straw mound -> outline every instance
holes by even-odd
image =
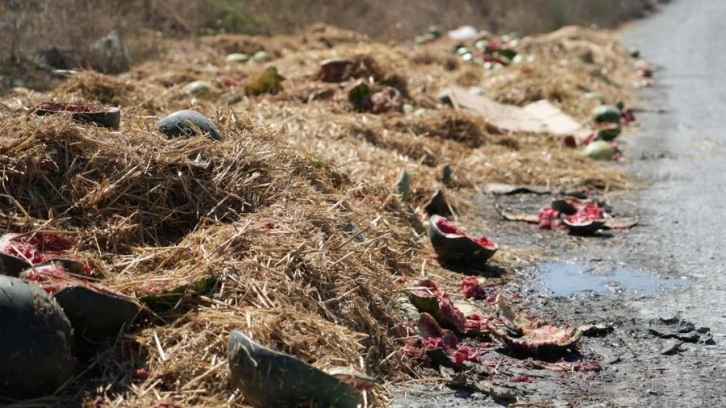
[[[352,365],[390,380],[404,362],[396,351],[405,332],[402,318],[395,305],[400,292],[398,277],[436,276],[441,288],[455,288],[462,276],[439,267],[426,237],[421,204],[440,188],[440,166],[449,162],[455,171],[446,196],[463,213],[477,186],[490,182],[612,189],[627,188],[629,181],[613,167],[586,160],[554,138],[540,135],[490,133],[481,119],[438,105],[435,93],[464,73],[470,83],[476,68],[452,59],[443,44],[391,47],[373,43],[360,35],[320,25],[299,37],[265,38],[227,36],[169,44],[168,53],[116,77],[80,72],[51,93],[19,95],[12,100],[29,106],[51,99],[120,105],[122,112],[121,131],[79,125],[62,116],[38,117],[9,108],[9,118],[0,122],[0,164],[3,170],[2,213],[8,232],[49,229],[68,232],[78,238],[78,253],[102,269],[102,283],[125,294],[142,296],[216,276],[218,285],[203,294],[186,293],[173,308],[146,314],[130,332],[101,347],[82,376],[52,402],[89,404],[103,400],[121,406],[152,406],[162,400],[193,406],[217,406],[241,400],[227,383],[225,346],[228,330],[241,329],[269,347],[296,355],[320,367]],[[345,85],[325,83],[316,79],[320,61],[333,57],[357,60],[349,79],[370,77],[398,88],[417,111],[407,115],[395,112],[378,115],[354,112],[347,100]],[[287,79],[280,94],[245,98],[242,84],[268,64],[224,65],[226,52],[249,52],[265,48],[278,58],[271,62]],[[168,140],[153,130],[157,118],[191,106],[210,117],[225,137],[220,143],[202,137]],[[532,258],[526,249],[502,247],[491,263],[506,272]],[[530,65],[505,69],[510,85],[524,83],[523,75],[536,79],[539,90],[551,81]],[[218,87],[205,99],[184,94],[183,88],[191,80],[206,80]],[[559,102],[570,113],[584,88],[581,84],[564,86]],[[410,202],[402,202],[394,187],[404,168],[411,176]],[[572,82],[591,80],[572,66],[563,66]],[[484,221],[468,219],[466,228],[487,231]],[[373,399],[381,404],[381,390],[376,390]]]
[[[622,99],[627,103],[632,101],[621,90],[629,86],[632,75],[628,61],[630,57],[627,49],[617,41],[612,33],[573,26],[569,26],[552,33],[523,40],[520,51],[535,56],[534,62],[514,66],[509,69],[495,73],[486,79],[483,85],[489,96],[503,103],[522,105],[542,99],[547,99],[577,119],[584,122],[590,119],[590,111],[598,102],[582,98],[586,92],[600,92],[608,102],[614,103]]]
[[[2,165],[6,170],[5,189],[31,217],[40,218],[71,218],[73,227],[98,229],[105,232],[94,236],[103,247],[123,248],[132,245],[163,244],[177,239],[193,229],[204,219],[220,223],[236,219],[242,214],[272,203],[274,191],[269,187],[273,182],[293,195],[295,190],[283,178],[294,172],[290,163],[283,169],[274,165],[276,161],[287,163],[286,153],[277,147],[281,142],[269,133],[259,132],[254,137],[242,127],[226,133],[229,142],[212,144],[201,138],[162,142],[158,136],[143,128],[111,134],[103,129],[77,126],[61,118],[30,117],[11,120],[4,124],[8,131],[3,141]]]

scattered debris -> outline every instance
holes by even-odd
[[[683,320],[677,317],[665,319],[661,318],[650,321],[648,331],[651,335],[665,339],[674,339],[681,342],[705,344],[706,345],[714,345],[715,342],[709,328],[705,327],[701,327],[697,328],[693,323]]]
[[[497,299],[500,311],[500,315],[506,324],[502,325],[489,324],[492,336],[503,342],[512,353],[519,354],[542,356],[560,355],[566,352],[575,350],[577,342],[583,333],[573,327],[563,326],[536,325],[514,313],[501,295]]]
[[[588,201],[584,202],[574,199],[564,200],[577,210],[574,214],[563,216],[561,200],[554,200],[553,202],[557,208],[553,208],[552,204],[544,207],[536,214],[523,213],[507,209],[496,202],[495,207],[503,218],[510,221],[520,221],[537,224],[539,228],[548,229],[568,229],[572,234],[586,235],[595,234],[598,230],[621,229],[627,229],[638,225],[638,220],[634,218],[615,219],[609,216],[597,202]]]
[[[673,355],[677,354],[682,351],[681,347],[685,342],[678,340],[667,340],[660,354],[663,355]]]
[[[283,387],[283,396],[299,390],[299,375],[280,385],[277,374],[261,370],[251,378],[275,377],[271,383],[241,380],[239,364],[233,364],[233,378],[244,390],[232,403],[224,372],[216,364],[224,347],[221,335],[238,326],[260,341],[317,364],[354,360],[360,355],[386,378],[403,365],[392,354],[411,334],[422,313],[407,306],[412,322],[402,321],[401,314],[388,309],[401,294],[390,281],[410,276],[446,276],[452,317],[456,309],[465,317],[462,334],[424,318],[421,327],[430,337],[417,336],[414,352],[447,348],[442,362],[472,373],[469,380],[450,382],[501,398],[506,392],[493,383],[479,381],[485,373],[511,386],[511,380],[536,379],[532,372],[497,366],[499,359],[535,366],[495,349],[489,324],[505,330],[490,309],[500,287],[474,276],[461,279],[428,260],[430,248],[420,244],[422,214],[410,208],[436,193],[438,176],[448,190],[440,192],[464,211],[479,182],[494,181],[547,186],[542,192],[559,194],[560,189],[624,189],[628,180],[613,167],[583,160],[562,147],[556,138],[524,132],[502,132],[485,122],[488,117],[439,105],[435,92],[454,82],[503,105],[520,107],[546,99],[529,117],[554,124],[550,102],[579,120],[587,120],[594,101],[583,100],[583,91],[595,89],[611,100],[623,87],[580,72],[578,65],[555,63],[572,57],[571,44],[595,48],[599,70],[608,69],[609,80],[621,81],[617,44],[591,30],[579,28],[565,36],[521,39],[522,47],[481,32],[456,55],[435,44],[420,47],[390,46],[333,27],[317,27],[300,35],[278,38],[231,35],[206,37],[193,44],[168,40],[169,52],[134,66],[129,73],[116,77],[74,72],[55,92],[41,94],[18,89],[0,103],[6,133],[1,145],[4,174],[7,231],[26,231],[34,226],[70,231],[79,236],[78,254],[87,251],[107,263],[103,280],[92,285],[141,296],[139,301],[156,316],[134,323],[159,325],[101,343],[115,346],[55,398],[86,405],[115,399],[134,406],[185,406],[253,403],[255,396],[243,387]],[[54,97],[117,106],[130,111],[123,130],[108,137],[106,130],[79,126],[57,118],[27,120],[24,108]],[[170,137],[207,133],[212,139],[224,135],[225,143],[205,143],[202,138],[161,143],[148,132],[148,118],[189,107],[181,92],[185,85],[215,71],[212,86],[225,90],[191,102],[213,116],[214,124],[182,120],[169,128]],[[403,166],[421,183],[407,187],[409,203],[392,197],[391,191]],[[256,73],[272,58],[290,82],[264,81],[255,88]],[[478,241],[453,225],[454,236],[433,224],[446,239],[465,237],[474,252],[482,250]],[[371,385],[362,374],[340,372],[337,378],[360,389]],[[3,266],[17,274],[29,264],[20,256],[6,255]],[[505,251],[492,268],[510,269],[519,253]],[[56,258],[52,262],[74,278],[79,265]],[[567,363],[552,363],[547,370],[590,370]],[[366,395],[368,404],[381,405],[384,398],[377,389]],[[113,381],[131,376],[143,392]],[[253,346],[237,348],[236,356],[244,360]],[[565,120],[548,130],[574,125]],[[440,312],[442,295],[433,296]],[[457,166],[453,181],[449,164]],[[519,333],[504,332],[517,341]],[[536,53],[537,64],[526,62]],[[360,332],[371,336],[361,342]]]
[[[547,133],[562,136],[572,136],[580,138],[591,133],[591,130],[585,128],[546,100],[540,100],[522,107],[502,104],[482,95],[475,95],[457,86],[451,86],[448,91],[448,95],[456,109],[465,109],[481,115],[489,125],[501,132],[516,132]]]

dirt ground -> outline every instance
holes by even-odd
[[[514,290],[529,290],[539,309],[549,311],[566,321],[608,324],[614,329],[601,337],[583,339],[582,351],[602,363],[601,373],[547,376],[523,385],[505,381],[500,384],[520,392],[517,402],[497,402],[468,391],[453,391],[440,387],[409,384],[400,389],[415,397],[399,399],[393,406],[432,407],[436,406],[639,407],[723,407],[726,381],[722,368],[726,357],[724,323],[724,258],[721,246],[724,160],[723,116],[719,113],[725,96],[719,84],[723,82],[723,72],[718,66],[726,46],[718,33],[719,17],[726,9],[722,1],[677,1],[655,16],[629,27],[621,34],[625,44],[639,47],[657,67],[658,85],[641,92],[640,132],[626,141],[626,167],[630,173],[650,183],[649,189],[609,196],[609,203],[629,215],[637,214],[642,224],[634,229],[594,239],[569,239],[528,229],[506,227],[511,240],[550,250],[555,261],[524,271],[535,283],[514,286]],[[708,46],[709,51],[686,58],[674,50]],[[539,198],[509,199],[509,205],[532,206]],[[592,283],[601,278],[608,281],[606,290]],[[574,273],[558,273],[570,267]]]

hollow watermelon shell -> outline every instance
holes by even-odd
[[[583,205],[579,205],[576,214],[565,216],[562,221],[565,226],[569,229],[571,233],[583,235],[592,234],[605,227],[606,220],[604,210],[594,203],[587,203]]]
[[[73,373],[75,361],[72,355],[73,334],[70,323],[59,305],[38,286],[13,277],[0,276],[0,354],[0,396],[11,398],[36,398],[52,392],[70,378]]]
[[[257,343],[239,331],[234,330],[229,333],[228,348],[228,361],[232,382],[240,388],[245,398],[245,403],[255,407],[285,407],[304,406],[354,408],[363,404],[362,394],[353,386],[292,356],[269,349]]]
[[[593,118],[596,123],[609,123],[618,124],[620,123],[621,111],[616,106],[608,105],[600,105],[593,109],[592,114]]]
[[[451,263],[471,264],[484,263],[496,253],[497,249],[497,245],[492,241],[485,237],[475,237],[471,236],[444,217],[435,215],[430,218],[429,231],[429,235],[432,245],[440,260],[444,262]]]
[[[45,291],[53,296],[66,314],[74,329],[77,339],[94,342],[103,340],[104,338],[116,336],[122,328],[133,321],[140,310],[140,305],[131,298],[110,290],[73,277],[66,273],[67,268],[60,261],[53,261],[37,266],[22,275],[27,279],[38,283]],[[62,260],[66,263],[74,261]]]

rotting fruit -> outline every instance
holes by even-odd
[[[474,237],[468,234],[463,230],[445,218],[434,214],[430,219],[429,230],[429,235],[434,249],[442,262],[456,264],[483,264],[497,252],[497,245],[491,240],[485,237]]]

